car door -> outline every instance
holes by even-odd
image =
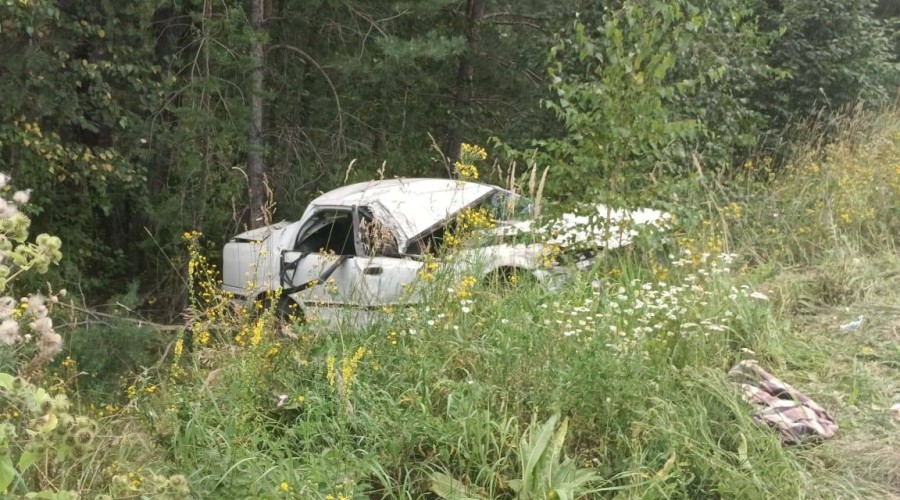
[[[360,276],[360,288],[369,309],[375,309],[387,307],[403,307],[420,302],[420,296],[413,284],[423,266],[423,262],[409,257],[372,255],[361,257],[354,262]]]
[[[291,249],[281,252],[280,282],[283,289],[302,306],[307,317],[326,317],[334,314],[334,309],[363,306],[366,300],[359,291],[360,270],[354,261],[358,254],[356,235],[357,217],[355,207],[330,207],[321,208],[309,216],[301,228]]]
[[[418,302],[418,295],[411,286],[423,264],[420,260],[399,254],[396,247],[397,236],[388,225],[382,224],[364,207],[324,209],[313,215],[300,231],[294,249],[282,254],[282,282],[285,289],[304,288],[290,295],[303,306],[308,316],[323,318],[331,322],[341,317],[364,322],[370,320],[373,312],[380,312],[389,307],[410,305]]]
[[[404,306],[420,302],[413,285],[424,263],[420,259],[401,254],[398,247],[399,235],[396,230],[383,220],[386,216],[363,207],[359,211],[359,235],[360,249],[362,253],[355,263],[361,276],[360,287],[369,309],[376,310],[387,307]]]

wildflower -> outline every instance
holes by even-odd
[[[4,199],[0,197],[0,218],[11,218],[18,214],[18,210],[15,206],[10,204]]]
[[[60,335],[54,332],[50,331],[43,334],[41,340],[41,351],[48,357],[52,358],[62,350],[62,339]]]
[[[346,385],[346,391],[349,395],[349,390],[357,369],[359,363],[362,359],[366,352],[366,347],[359,347],[352,357],[349,359],[345,358],[342,362],[341,374]]]
[[[30,198],[31,189],[22,190],[18,191],[13,195],[13,199],[16,203],[21,205],[23,204],[27,204]]]
[[[487,157],[487,153],[483,148],[479,146],[466,143],[461,143],[461,155],[464,155],[468,157],[475,157],[472,159],[476,159],[485,160]]]
[[[284,492],[289,492],[290,490],[290,486],[287,482],[283,481],[280,485],[280,489]]]
[[[769,300],[769,296],[761,292],[754,292],[750,294],[750,298],[752,299],[763,300]]]
[[[327,377],[330,386],[334,387],[335,383],[335,358],[333,355],[329,355],[326,360],[327,368]]]
[[[174,358],[176,359],[180,359],[183,353],[183,349],[184,345],[183,340],[184,339],[180,338],[176,340],[174,350]]]
[[[457,161],[454,166],[459,177],[464,180],[478,180],[479,174],[477,168],[474,164]]]
[[[42,317],[37,319],[29,325],[33,331],[43,334],[52,332],[53,325],[52,324],[52,319],[48,317]]]
[[[12,319],[5,319],[0,325],[0,343],[11,345],[20,340],[19,331],[19,323]]]
[[[47,299],[42,294],[38,293],[29,296],[27,300],[27,309],[34,317],[39,318],[46,317],[49,312],[45,304]]]

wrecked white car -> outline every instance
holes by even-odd
[[[223,289],[248,302],[260,300],[266,292],[282,291],[277,311],[282,314],[297,308],[303,316],[334,320],[340,311],[353,311],[354,320],[366,320],[373,311],[416,304],[424,299],[417,283],[441,270],[450,275],[486,278],[493,277],[528,276],[542,283],[552,283],[579,268],[591,267],[597,251],[630,244],[639,224],[662,224],[668,215],[654,210],[627,212],[598,207],[595,214],[581,215],[569,214],[539,226],[533,219],[533,207],[527,199],[499,186],[446,179],[393,179],[354,184],[337,189],[314,199],[298,222],[281,222],[237,235],[223,248]],[[482,224],[469,224],[466,215],[477,214]],[[463,244],[459,238],[464,228],[470,231]],[[600,218],[602,227],[594,223]]]

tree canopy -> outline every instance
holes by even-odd
[[[12,174],[15,183],[41,193],[28,211],[37,230],[59,235],[70,247],[60,273],[98,296],[136,284],[148,289],[170,286],[172,261],[185,230],[201,230],[220,243],[242,227],[260,225],[270,218],[295,218],[312,196],[345,182],[381,176],[449,176],[462,142],[486,145],[500,162],[486,180],[499,180],[512,161],[550,167],[555,181],[549,194],[562,203],[590,197],[615,198],[701,168],[726,172],[752,155],[774,155],[789,142],[788,125],[846,106],[879,104],[894,97],[898,80],[897,14],[891,3],[862,0],[721,0],[582,1],[426,0],[386,1],[359,0],[133,1],[8,0],[0,6],[0,169]]]

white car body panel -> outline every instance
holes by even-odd
[[[307,317],[317,317],[333,323],[347,311],[352,311],[350,321],[365,322],[380,310],[413,305],[421,301],[420,287],[415,286],[424,265],[421,256],[407,254],[412,242],[441,227],[462,211],[496,194],[515,196],[504,189],[490,185],[443,179],[395,179],[356,184],[336,189],[313,200],[299,221],[278,223],[237,235],[225,247],[223,253],[223,289],[249,301],[258,300],[263,292],[286,289]],[[549,269],[544,266],[546,244],[562,246],[584,244],[610,249],[630,244],[639,224],[658,224],[669,218],[667,213],[647,209],[631,212],[598,206],[593,216],[568,214],[542,227],[536,227],[533,221],[498,221],[496,228],[483,233],[495,240],[528,233],[539,236],[544,243],[505,243],[458,249],[451,258],[440,263],[442,271],[458,275],[485,275],[501,268],[528,269],[538,280],[549,283],[564,274],[561,269]],[[396,255],[365,255],[360,239],[360,224],[379,221],[392,234]],[[326,283],[312,283],[330,267],[334,267]],[[320,250],[329,246],[331,254]]]

